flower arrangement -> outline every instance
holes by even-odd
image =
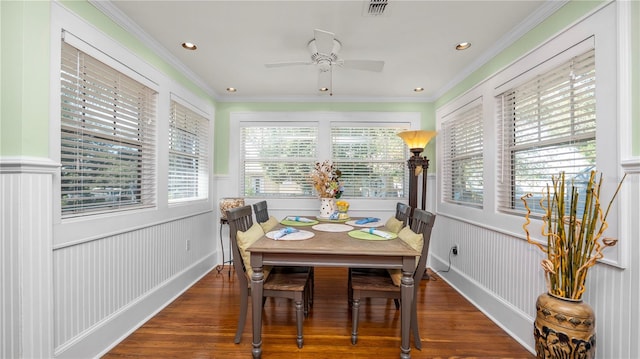
[[[342,175],[341,171],[334,167],[334,166],[330,161],[326,160],[323,163],[317,162],[316,161],[315,166],[310,175],[313,185],[317,192],[320,198],[333,198],[340,199],[344,189],[339,180]]]
[[[605,211],[600,207],[600,190],[602,182],[602,174],[596,183],[596,172],[592,170],[586,189],[586,197],[583,202],[582,215],[578,218],[578,190],[571,182],[571,192],[565,194],[566,185],[564,171],[558,177],[552,176],[552,193],[548,186],[539,203],[546,212],[543,217],[542,235],[547,239],[546,247],[539,243],[531,240],[527,227],[531,223],[529,216],[531,212],[526,200],[533,194],[527,194],[521,198],[527,211],[523,228],[529,243],[535,245],[548,257],[542,261],[548,292],[553,295],[564,298],[580,300],[585,290],[585,282],[588,269],[596,264],[597,260],[603,258],[602,251],[607,247],[617,245],[617,239],[602,237],[608,226],[606,219],[612,204],[621,187],[624,177],[619,184]],[[565,197],[570,201],[566,204]]]

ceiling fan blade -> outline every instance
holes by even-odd
[[[330,55],[332,52],[334,45],[334,40],[335,34],[330,32],[325,31],[323,30],[315,29],[314,32],[316,47],[318,52],[323,54]]]
[[[312,65],[313,63],[314,62],[304,61],[291,61],[289,62],[284,62],[268,63],[264,65],[268,68],[279,67],[291,66],[306,65]]]
[[[345,68],[352,69],[356,69],[369,71],[380,72],[383,70],[384,65],[384,61],[370,60],[341,60],[338,64]]]

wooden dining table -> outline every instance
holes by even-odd
[[[262,329],[263,266],[349,267],[354,268],[396,268],[402,270],[401,291],[401,335],[400,358],[407,359],[411,357],[410,350],[410,333],[411,311],[414,294],[414,285],[413,274],[416,257],[421,254],[400,239],[382,240],[369,240],[353,238],[349,235],[349,231],[340,232],[315,230],[312,225],[294,226],[299,230],[313,232],[313,237],[301,240],[289,240],[285,238],[277,240],[269,238],[265,235],[248,247],[253,274],[251,278],[253,348],[252,352],[253,358],[261,358],[262,352]],[[354,226],[354,230],[361,229]],[[284,227],[280,226],[273,230]]]

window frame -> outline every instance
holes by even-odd
[[[616,188],[622,173],[620,165],[620,148],[611,144],[621,144],[617,140],[619,121],[618,114],[620,105],[616,96],[618,92],[620,78],[618,72],[619,62],[616,35],[616,6],[604,6],[589,16],[556,34],[520,57],[515,59],[500,69],[479,81],[465,92],[445,103],[436,109],[436,118],[437,130],[441,129],[443,116],[477,97],[483,97],[484,137],[484,173],[485,185],[484,208],[480,209],[454,205],[441,201],[442,181],[442,161],[438,161],[437,181],[438,201],[436,205],[438,214],[486,228],[517,238],[526,239],[522,227],[525,218],[511,213],[503,213],[498,210],[497,197],[498,180],[500,165],[496,113],[499,105],[494,98],[503,92],[507,86],[525,82],[537,73],[551,68],[571,57],[570,50],[592,37],[596,53],[596,164],[598,171],[604,174],[604,186],[601,197],[608,202]],[[620,241],[618,245],[607,249],[601,262],[624,268],[626,262],[625,241]],[[618,198],[609,214],[607,235],[616,238],[620,238],[620,198]],[[539,234],[542,227],[542,220],[533,219],[530,228],[533,239],[545,243]],[[439,159],[444,150],[439,140],[437,150]]]
[[[482,208],[484,204],[484,180],[482,183],[482,193],[479,202],[452,199],[448,192],[455,193],[455,185],[447,182],[458,182],[453,180],[457,172],[453,167],[455,163],[460,162],[466,164],[469,159],[472,163],[474,158],[480,156],[479,160],[483,167],[481,169],[479,174],[483,179],[484,161],[484,141],[483,132],[481,129],[479,137],[480,146],[462,146],[461,149],[464,153],[450,157],[451,151],[442,151],[442,161],[443,181],[441,182],[443,186],[441,201],[464,206]],[[473,126],[478,125],[475,121],[479,120],[479,125],[482,130],[483,120],[484,122],[482,105],[484,100],[480,97],[465,104],[449,113],[443,115],[442,124],[441,140],[443,149],[450,145],[450,140],[459,139],[455,133],[449,133],[458,128],[458,122],[463,122],[464,125],[469,125],[469,128],[463,127],[467,132],[473,130]],[[479,117],[473,121],[466,116],[470,112],[479,108],[478,114],[472,114]],[[449,179],[452,181],[444,181],[445,176]],[[474,137],[473,140],[479,140]],[[460,116],[465,115],[465,117]]]
[[[182,82],[174,79],[151,64],[154,58],[141,57],[122,44],[94,27],[60,4],[52,1],[49,43],[50,49],[49,133],[49,155],[52,162],[60,163],[60,113],[61,35],[64,31],[75,36],[75,47],[117,70],[143,83],[158,93],[156,108],[157,117],[155,159],[156,164],[155,181],[155,205],[149,207],[63,219],[61,213],[61,175],[59,170],[53,175],[51,204],[53,235],[53,248],[55,249],[90,241],[107,236],[124,233],[146,227],[151,223],[160,223],[214,211],[211,195],[204,199],[169,205],[167,196],[168,148],[166,137],[168,130],[169,103],[171,94],[178,96],[200,110],[213,123],[215,110],[213,101],[207,96],[191,87],[185,87]],[[209,168],[213,168],[213,128],[210,124],[209,150]],[[213,182],[210,175],[208,192],[213,194]]]
[[[511,93],[516,89],[520,89],[523,85],[521,80],[515,79],[500,87],[503,91],[495,97],[497,112],[496,116],[499,147],[498,159],[500,163],[498,171],[500,186],[498,186],[498,207],[500,211],[507,213],[522,214],[526,212],[520,198],[524,193],[513,193],[518,185],[513,177],[506,179],[507,173],[514,173],[514,166],[519,167],[520,163],[514,158],[517,154],[530,152],[538,150],[548,150],[554,148],[570,148],[575,144],[579,145],[590,144],[595,146],[596,138],[595,128],[579,134],[567,133],[572,131],[565,130],[560,137],[548,135],[553,131],[548,131],[542,141],[529,141],[513,145],[514,133],[507,133],[509,128],[513,127],[515,118],[511,115],[505,115],[503,95]],[[594,52],[593,39],[589,38],[558,55],[558,59],[553,58],[549,60],[551,66],[546,66],[540,71],[532,71],[526,83],[531,88],[529,81],[547,77],[551,72],[558,71],[558,66],[566,65],[568,61],[590,52]],[[523,191],[532,193],[535,198],[528,201],[532,212],[530,216],[540,218],[544,212],[540,207],[539,202],[543,191],[541,187],[539,190]],[[567,171],[567,179],[572,178],[572,169],[578,171],[577,159],[573,166],[563,168]],[[519,126],[526,126],[540,121],[540,117],[536,116],[534,120],[518,121]],[[575,121],[581,117],[572,115],[563,120],[571,123],[570,129],[574,129]],[[542,186],[549,182],[549,177],[559,175],[559,170],[545,175]],[[596,124],[595,109],[598,105],[594,103],[592,118],[587,121]],[[529,128],[535,128],[539,135],[541,125]],[[522,161],[526,168],[532,163]],[[576,102],[572,101],[568,107],[572,108]],[[592,91],[595,96],[595,83],[591,83],[594,87]],[[595,157],[584,159],[588,161],[592,159],[595,163]],[[552,124],[559,123],[555,117]],[[597,72],[593,77],[597,83]],[[536,180],[529,177],[529,183]],[[539,100],[535,106],[541,105]],[[592,70],[595,72],[595,62]],[[517,131],[521,127],[513,128]],[[541,95],[537,91],[535,95]],[[550,161],[546,165],[551,166]],[[545,111],[542,115],[548,114]],[[545,87],[545,91],[549,89]]]
[[[187,202],[205,200],[209,198],[211,192],[209,188],[210,174],[212,169],[211,162],[211,144],[212,140],[211,131],[211,122],[207,114],[179,96],[172,93],[170,99],[169,121],[171,121],[173,102],[178,105],[184,107],[186,111],[197,117],[189,120],[200,122],[195,126],[200,127],[203,132],[196,133],[197,140],[202,144],[195,146],[199,152],[193,156],[183,155],[196,159],[200,165],[196,174],[197,190],[197,196],[174,198],[176,199],[167,198],[170,205]],[[171,172],[171,149],[169,145],[168,154],[168,179],[167,192],[169,197],[171,182],[170,178]],[[176,151],[175,156],[181,156]],[[170,138],[170,130],[167,133]],[[170,129],[172,124],[169,124]]]
[[[58,131],[61,137],[61,157],[61,188],[78,186],[81,200],[87,195],[104,201],[102,205],[81,202],[75,206],[65,206],[67,211],[62,214],[63,218],[82,217],[151,207],[155,206],[156,194],[155,159],[157,111],[157,91],[143,83],[144,79],[137,74],[135,78],[124,73],[76,47],[79,43],[79,39],[64,31],[61,47],[68,47],[64,51],[70,58],[73,53],[77,60],[79,55],[83,63],[87,64],[88,71],[79,76],[77,72],[65,72],[64,80],[58,81],[65,89],[60,88],[61,97],[59,101],[66,103],[60,110],[65,112],[65,120],[61,119],[61,126]],[[118,174],[123,167],[135,168],[134,178],[141,178],[129,195],[122,193],[120,177],[111,180],[106,187],[100,186],[107,178],[104,173],[97,177],[88,174],[106,167],[118,169]],[[128,116],[129,109],[136,100],[131,98],[133,86],[145,86],[142,90],[144,97],[142,116],[150,116],[147,120]],[[128,83],[129,90],[119,92],[118,98],[105,98],[105,92],[112,91],[116,88],[126,88]],[[96,77],[98,73],[111,72],[117,78],[102,82]],[[69,172],[71,177],[81,176],[80,181],[63,185],[72,180],[62,176],[62,172]],[[81,62],[65,61],[65,64],[78,67]],[[116,79],[118,85],[114,87],[106,83]],[[62,191],[61,195],[74,194],[69,189]],[[114,157],[113,151],[115,143],[120,148]],[[85,153],[96,153],[95,157],[88,157]],[[65,164],[71,163],[71,168],[65,171]],[[87,80],[99,82],[87,85]],[[78,82],[81,86],[82,92],[77,90]],[[98,181],[92,186],[92,178]],[[61,199],[61,207],[67,202]],[[71,145],[63,145],[63,137],[66,143]],[[82,163],[78,171],[78,162]],[[95,186],[91,191],[87,188]],[[131,201],[121,201],[127,198]],[[86,177],[88,183],[84,183]]]
[[[381,199],[408,199],[408,192],[409,176],[407,162],[411,154],[409,152],[407,147],[397,133],[412,129],[410,128],[399,128],[407,125],[402,122],[377,121],[372,123],[371,121],[363,122],[337,121],[332,121],[330,124],[328,141],[331,155],[330,159],[343,173],[343,178],[345,190],[342,197],[354,199],[376,198]],[[402,147],[402,159],[397,159],[393,160],[389,159],[379,160],[367,158],[350,160],[348,158],[335,156],[334,150],[335,144],[334,129],[344,129],[348,128],[355,129],[359,128],[370,129],[383,129],[381,128],[394,129],[392,135]],[[392,164],[403,171],[402,196],[398,196],[399,193],[396,186],[384,186],[382,189],[384,196],[379,196],[378,190],[381,188],[373,186],[366,186],[355,188],[357,182],[348,180],[351,175],[356,176],[355,171],[350,171],[346,164],[350,164],[355,167],[359,164],[364,164],[364,168],[369,169],[373,166]],[[353,196],[352,193],[360,190],[360,196]],[[361,184],[368,185],[372,183],[369,180]],[[396,196],[387,196],[387,191],[390,194],[396,193]],[[383,182],[385,181],[379,177],[374,179]],[[384,177],[388,178],[391,175],[387,172]],[[372,138],[373,133],[369,133],[368,139]],[[363,192],[369,194],[368,196],[362,196]],[[373,142],[367,142],[368,145]]]
[[[267,126],[271,123],[305,124],[317,126],[319,138],[325,138],[330,141],[331,124],[341,124],[355,126],[369,126],[373,124],[405,124],[408,129],[420,129],[420,114],[416,112],[269,112],[230,112],[230,132],[238,134],[230,137],[229,173],[237,174],[238,178],[242,178],[242,168],[238,165],[242,163],[241,148],[240,127],[247,124]],[[317,161],[331,160],[331,145],[328,141],[325,146],[318,144],[317,155]],[[315,195],[310,196],[288,197],[271,196],[267,197],[250,197],[252,201],[264,198],[272,200],[316,199]],[[397,201],[406,197],[381,198],[377,197],[368,198],[364,197],[350,198],[350,202],[381,200]],[[235,184],[234,192],[241,196],[243,192],[242,183]],[[409,154],[407,149],[407,159]]]

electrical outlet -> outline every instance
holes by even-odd
[[[454,246],[452,246],[451,250],[453,255],[458,255],[459,247],[456,243]]]
[[[186,241],[186,250],[189,251],[190,251],[190,246],[191,248],[190,241],[188,238]]]

